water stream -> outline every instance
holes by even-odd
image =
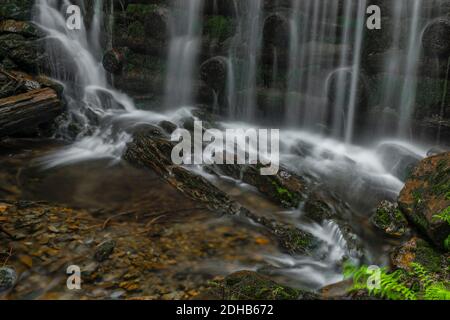
[[[387,73],[400,69],[407,70],[400,92],[392,90],[393,78],[387,77],[383,94],[385,107],[397,108],[400,112],[397,134],[387,138],[381,129],[370,145],[358,146],[353,144],[358,119],[361,61],[364,38],[366,0],[344,0],[345,23],[342,28],[337,28],[339,8],[336,1],[318,0],[293,1],[288,17],[288,74],[286,79],[284,129],[281,134],[282,164],[297,173],[313,176],[339,195],[348,205],[355,219],[348,222],[361,230],[360,219],[367,219],[370,212],[379,201],[388,198],[394,200],[404,183],[385,163],[386,150],[379,146],[388,143],[409,152],[419,159],[426,155],[426,146],[399,141],[407,136],[415,98],[416,72],[420,55],[419,40],[424,25],[420,17],[421,0],[407,1],[392,1],[394,29],[392,51],[384,62]],[[109,159],[118,163],[134,129],[143,124],[157,124],[162,120],[169,120],[177,124],[185,117],[190,115],[190,108],[195,105],[195,77],[200,53],[203,0],[175,1],[172,8],[165,103],[165,111],[161,113],[139,110],[128,96],[114,89],[109,83],[101,62],[103,48],[99,46],[104,18],[103,1],[97,1],[89,30],[83,22],[81,31],[70,31],[65,27],[64,11],[71,1],[37,0],[35,21],[47,34],[46,44],[53,63],[53,77],[64,85],[68,108],[68,117],[62,123],[58,135],[71,143],[43,158],[43,165],[47,168],[73,164],[88,160]],[[235,1],[238,14],[236,32],[229,50],[227,80],[227,106],[230,121],[222,124],[226,127],[247,127],[258,115],[258,73],[262,52],[263,28],[266,17],[263,0]],[[313,257],[287,256],[280,254],[268,254],[265,261],[273,267],[273,272],[294,280],[296,286],[304,286],[316,289],[341,279],[340,264],[344,256],[360,259],[349,248],[338,226],[329,220],[322,225],[300,222],[302,207],[285,212],[278,208],[270,212],[275,216],[282,216],[323,241]],[[381,264],[385,263],[385,253],[367,238],[364,258]],[[404,34],[399,31],[405,15],[410,16],[405,51],[400,53],[399,44]],[[281,54],[276,49],[273,59],[277,65]],[[240,182],[234,181],[243,194],[247,192]],[[280,71],[274,67],[271,77],[276,78]],[[329,96],[334,96],[332,104],[326,102]],[[245,120],[247,123],[237,123],[236,119]],[[384,125],[381,119],[377,125]]]

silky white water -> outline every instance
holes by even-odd
[[[344,5],[345,25],[337,32],[328,33],[337,25],[338,9],[336,2],[321,0],[293,1],[288,23],[289,40],[288,55],[289,74],[287,79],[285,124],[289,129],[281,130],[281,164],[298,174],[312,176],[339,195],[357,213],[364,212],[383,199],[395,199],[404,182],[383,163],[385,156],[378,143],[393,144],[420,160],[426,155],[426,148],[395,141],[387,141],[374,137],[373,143],[365,147],[352,145],[358,108],[359,78],[363,37],[365,0],[345,0]],[[195,78],[201,41],[201,16],[203,0],[176,1],[172,16],[165,101],[166,112],[161,113],[139,110],[128,96],[111,87],[101,63],[103,51],[99,43],[104,18],[103,1],[97,1],[90,29],[83,22],[81,30],[70,31],[66,28],[65,9],[71,1],[37,0],[35,22],[47,33],[46,44],[52,63],[53,77],[64,85],[69,117],[62,122],[59,135],[72,141],[71,145],[45,158],[44,163],[46,167],[62,166],[82,161],[103,158],[119,161],[132,135],[133,129],[143,124],[157,124],[164,119],[181,126],[182,119],[191,115],[191,106],[195,104]],[[223,123],[223,127],[247,128],[257,115],[257,80],[262,48],[263,27],[265,17],[264,0],[250,0],[244,4],[234,1],[238,14],[237,30],[228,53],[227,94],[228,112],[231,119],[242,119],[248,123]],[[358,260],[359,256],[350,250],[338,226],[333,221],[325,221],[322,225],[297,221],[296,225],[322,241],[313,257],[275,255],[267,256],[267,262],[279,273],[292,277],[295,283],[316,289],[341,279],[340,264],[344,256]],[[399,96],[386,85],[386,103],[400,102],[396,107],[400,110],[399,133],[407,132],[412,112],[415,89],[415,72],[418,62],[417,42],[421,32],[419,20],[420,0],[414,0],[412,7],[395,3],[394,25],[399,25],[404,12],[411,13],[405,62],[394,50],[385,63],[387,72],[401,64],[409,71]],[[286,215],[301,217],[302,207],[290,210]],[[331,90],[336,98],[330,106],[326,101]],[[274,65],[272,79],[280,72]],[[279,52],[274,50],[274,60],[277,64]],[[333,78],[337,79],[335,88],[330,86]],[[353,9],[357,2],[357,17]],[[352,26],[351,21],[356,21],[357,27]],[[399,32],[393,39],[400,39]],[[323,127],[331,129],[324,133]],[[339,36],[341,43],[335,43]]]

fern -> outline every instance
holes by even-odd
[[[435,283],[437,284],[433,284],[427,288],[426,288],[424,296],[425,300],[450,300],[450,291],[446,289],[445,285],[442,283]]]
[[[379,287],[370,288],[367,284],[371,273],[366,265],[359,268],[345,264],[344,269],[344,277],[353,279],[353,285],[350,291],[365,290],[371,295],[392,300],[416,300],[416,296],[414,292],[403,284],[401,280],[404,276],[403,272],[399,270],[392,273],[388,273],[386,268],[379,269],[380,275],[380,280]]]
[[[434,215],[434,218],[437,219],[447,222],[449,225],[450,223],[450,206],[445,209],[439,214]]]
[[[379,269],[380,275],[380,281],[379,286],[373,288],[368,286],[368,282],[371,272],[367,266],[356,267],[348,264],[344,265],[344,274],[345,278],[353,278],[353,285],[349,291],[365,290],[371,295],[391,300],[415,300],[419,299],[430,300],[450,300],[450,292],[443,283],[435,281],[428,271],[421,265],[417,263],[412,263],[412,272],[408,273],[402,270],[397,270],[389,274],[386,268]],[[411,278],[416,279],[420,282],[421,289],[417,292],[410,288],[408,282]]]
[[[450,226],[450,206],[445,209],[439,214],[432,216],[435,218],[433,219],[438,219],[447,222]],[[444,245],[445,249],[450,250],[450,235],[448,235],[446,239],[444,241]]]

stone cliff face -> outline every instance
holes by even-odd
[[[115,3],[113,41],[113,46],[126,56],[123,72],[115,78],[115,85],[137,97],[160,100],[164,93],[164,88],[167,63],[167,55],[170,33],[169,26],[171,1],[155,0],[119,1]],[[449,136],[450,122],[450,95],[447,91],[449,46],[446,36],[449,23],[450,1],[431,1],[425,5],[420,18],[437,19],[424,30],[422,51],[419,62],[417,88],[413,119],[416,137],[424,136],[434,138],[440,133],[443,140]],[[197,81],[194,86],[197,90],[197,102],[210,105],[219,102],[219,110],[226,108],[226,90],[227,68],[226,63],[221,63],[229,54],[238,23],[236,9],[243,10],[232,1],[205,0],[204,5],[202,46]],[[289,40],[290,16],[292,9],[292,1],[264,1],[264,18],[262,51],[258,69],[256,95],[259,110],[261,114],[270,114],[277,119],[272,110],[279,110],[278,116],[284,112],[289,71]],[[360,129],[368,126],[374,118],[385,117],[393,123],[401,116],[394,110],[397,106],[383,106],[383,88],[388,78],[396,77],[394,83],[404,83],[406,75],[400,70],[394,74],[386,74],[386,60],[392,52],[393,35],[392,31],[394,14],[391,2],[384,0],[370,0],[367,5],[376,4],[382,8],[382,30],[365,31],[362,51],[361,86],[361,96],[358,101],[361,112],[357,125]],[[344,25],[343,17],[344,13],[343,2],[339,2],[338,14],[342,17],[337,25],[330,24],[328,32],[336,36],[335,43],[328,44],[321,49],[323,56],[322,63],[337,64],[341,40],[339,35]],[[406,50],[407,33],[402,31],[399,50]],[[409,21],[406,16],[401,24],[408,25]],[[245,52],[245,43],[242,48]],[[401,90],[401,86],[395,90]]]

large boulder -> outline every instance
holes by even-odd
[[[414,237],[393,250],[390,257],[392,266],[396,269],[402,269],[410,272],[413,268],[413,263],[419,264],[431,272],[438,272],[442,271],[442,267],[444,267],[444,271],[448,265],[446,255],[443,255],[424,240],[416,237]]]
[[[437,218],[437,215],[447,215],[450,207],[450,151],[442,154],[427,158],[420,162],[413,172],[400,194],[398,201],[400,209],[416,227],[425,234],[439,247],[444,248],[446,240],[450,233],[450,225],[443,219]]]
[[[446,19],[438,19],[427,26],[423,34],[422,43],[425,53],[438,56],[445,57],[450,57],[450,37],[449,39],[450,31],[450,20]]]
[[[405,181],[411,173],[415,167],[421,160],[421,156],[417,154],[403,146],[395,143],[383,143],[377,147],[376,151],[385,169],[392,174],[401,180]]]

